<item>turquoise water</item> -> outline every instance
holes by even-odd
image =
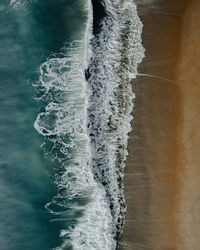
[[[83,1],[56,1],[44,0],[17,6],[11,6],[9,2],[2,0],[0,4],[0,115],[1,119],[0,128],[0,191],[0,249],[5,250],[43,250],[52,248],[60,245],[59,230],[63,227],[62,222],[49,222],[53,217],[45,208],[45,204],[51,200],[56,191],[55,186],[52,181],[52,170],[55,164],[46,158],[44,158],[44,153],[40,147],[43,141],[35,129],[33,125],[41,104],[34,100],[35,91],[32,85],[38,78],[38,70],[42,62],[53,53],[57,52],[63,47],[64,43],[72,41],[80,36],[82,25],[86,20],[86,15],[83,9]]]
[[[137,14],[136,6],[132,0],[123,1],[119,0],[29,0],[5,0],[0,3],[0,132],[0,220],[0,250],[44,250],[48,249],[65,250],[117,250],[119,238],[123,230],[126,208],[123,187],[123,179],[127,148],[128,133],[131,129],[130,125],[134,94],[130,82],[137,74],[137,65],[141,62],[144,52],[141,41],[142,25]]]

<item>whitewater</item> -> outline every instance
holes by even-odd
[[[124,170],[127,151],[128,134],[131,129],[131,123],[134,95],[131,80],[137,76],[137,68],[144,55],[141,38],[142,24],[138,16],[135,3],[131,0],[124,1],[120,0],[105,0],[100,2],[104,9],[105,13],[104,17],[98,20],[99,30],[95,32],[93,22],[93,8],[95,8],[95,1],[86,0],[84,7],[88,15],[84,30],[80,33],[80,38],[65,44],[59,53],[54,53],[40,66],[38,82],[33,84],[39,101],[42,105],[34,124],[35,129],[44,137],[44,142],[41,146],[46,154],[57,166],[54,171],[53,180],[57,188],[56,194],[50,202],[46,204],[46,208],[55,216],[55,221],[62,221],[65,226],[59,233],[63,243],[55,250],[69,249],[80,250],[101,249],[110,250],[117,249],[120,236],[123,231],[126,209],[123,182]],[[17,6],[20,2],[12,1],[13,5]]]

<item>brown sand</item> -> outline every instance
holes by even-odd
[[[198,74],[200,54],[200,18],[200,1],[196,0],[186,9],[187,4],[193,2],[188,0],[168,0],[156,1],[151,5],[146,0],[137,0],[139,13],[144,24],[143,37],[144,46],[146,50],[146,57],[139,68],[139,72],[158,76],[162,78],[140,76],[132,83],[136,94],[134,117],[132,124],[133,129],[129,141],[129,156],[127,162],[125,181],[126,198],[128,207],[124,232],[121,242],[122,249],[127,250],[187,250],[200,250],[199,224],[200,220],[200,195],[198,191],[200,176],[200,168],[198,164],[200,160],[200,127],[200,117],[197,112],[200,108],[200,89],[197,84],[200,79]]]
[[[182,113],[180,136],[180,142],[179,159],[177,171],[178,179],[180,184],[178,209],[178,227],[179,237],[177,241],[177,250],[200,250],[200,0],[194,0],[188,7],[183,19],[183,27],[181,37],[181,51],[177,67],[177,76],[176,80],[181,92],[181,115]]]

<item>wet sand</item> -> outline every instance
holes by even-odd
[[[179,189],[178,198],[177,215],[178,219],[177,224],[179,236],[177,240],[177,250],[200,250],[200,0],[194,0],[188,7],[183,19],[183,26],[181,36],[181,45],[180,54],[177,66],[176,74],[176,80],[181,92],[181,120],[179,138],[179,154],[178,156],[179,160],[177,170],[178,185]]]
[[[200,195],[199,191],[200,181],[200,152],[200,114],[200,84],[199,67],[200,51],[200,24],[199,20],[200,0],[170,0],[154,1],[137,0],[139,14],[144,24],[143,41],[146,52],[146,56],[139,68],[139,74],[152,74],[152,77],[139,76],[133,83],[133,87],[136,94],[132,131],[129,140],[129,156],[127,160],[125,183],[125,188],[127,204],[127,211],[126,222],[121,242],[121,248],[125,250],[162,250],[198,250],[200,243]]]

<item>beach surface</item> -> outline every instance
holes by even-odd
[[[200,7],[200,1],[179,0],[147,1],[137,0],[139,14],[144,25],[143,34],[143,43],[146,50],[146,56],[139,68],[139,75],[133,82],[133,89],[136,94],[135,105],[133,113],[132,130],[129,139],[129,154],[125,171],[125,187],[127,206],[126,222],[121,242],[121,248],[131,250],[149,249],[156,250],[198,250],[200,242],[200,228],[199,224],[200,216],[200,194],[199,190],[200,172],[199,164],[200,160],[199,148],[200,142],[200,120],[199,116],[200,104],[200,90],[199,86],[200,80],[199,71],[200,45],[200,23],[199,19]]]
[[[179,153],[178,158],[179,160],[177,168],[178,188],[178,194],[177,215],[178,219],[177,224],[178,231],[177,248],[179,250],[198,250],[200,247],[200,172],[200,156],[199,152],[200,148],[200,70],[200,1],[194,0],[187,8],[183,20],[181,36],[180,56],[177,64],[176,79],[177,84],[181,92],[181,115],[179,135]]]

